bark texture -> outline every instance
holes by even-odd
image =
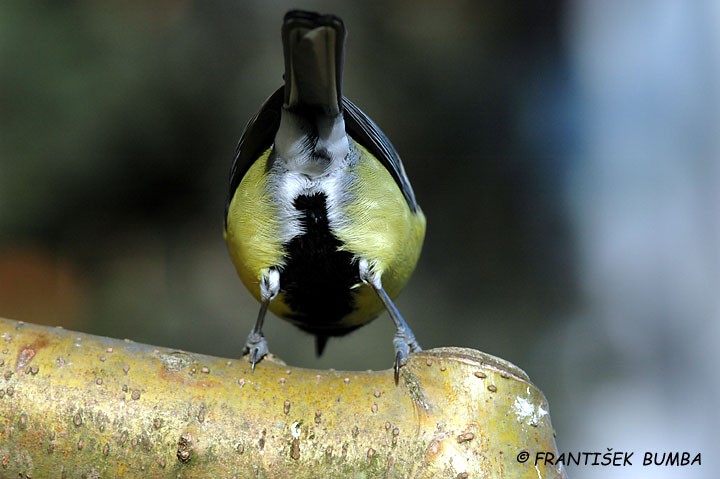
[[[290,367],[275,359],[263,360],[252,374],[246,359],[231,360],[0,319],[0,478],[347,478],[565,478],[563,469],[533,462],[536,450],[557,453],[546,399],[521,370],[505,361],[474,350],[444,347],[412,355],[396,386],[391,370],[374,372],[319,371]],[[520,451],[528,451],[530,459],[523,464],[516,459]]]

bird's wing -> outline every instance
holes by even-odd
[[[354,140],[364,147],[378,159],[391,174],[400,188],[411,210],[415,213],[419,208],[415,196],[399,155],[386,136],[380,129],[364,112],[348,99],[343,96],[342,101],[346,131]]]
[[[254,161],[268,148],[272,145],[280,123],[284,94],[284,86],[277,90],[267,99],[258,112],[249,122],[238,144],[230,176],[230,186],[225,209],[225,218],[235,192],[243,177]],[[376,157],[391,174],[400,188],[411,210],[416,212],[419,208],[415,196],[399,155],[387,137],[373,121],[353,103],[344,96],[342,102],[346,130],[351,137]]]
[[[273,144],[275,136],[280,124],[284,93],[284,87],[280,87],[268,98],[254,117],[248,122],[237,147],[233,164],[230,175],[230,186],[225,209],[226,222],[229,207],[236,190],[245,174],[256,159]]]

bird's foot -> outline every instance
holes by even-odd
[[[252,370],[254,372],[256,364],[266,355],[269,353],[267,341],[264,336],[260,333],[254,331],[249,334],[243,351],[243,355],[248,354]]]
[[[409,329],[396,331],[393,341],[395,351],[394,374],[395,383],[398,384],[399,378],[400,368],[406,364],[410,353],[421,351],[422,349],[415,338],[412,332]]]

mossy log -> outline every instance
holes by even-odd
[[[469,349],[439,348],[412,355],[396,386],[392,371],[362,372],[325,371],[294,368],[272,358],[262,361],[252,373],[247,360],[220,358],[0,319],[0,478],[344,478],[564,478],[564,470],[533,462],[534,451],[557,452],[546,399],[521,370],[506,361]],[[521,450],[529,452],[530,460],[523,464],[516,459]]]

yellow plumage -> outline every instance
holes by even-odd
[[[271,267],[283,264],[283,249],[280,240],[280,225],[277,221],[277,207],[268,191],[267,160],[271,152],[268,148],[248,170],[237,188],[229,206],[225,233],[225,237],[231,257],[244,284],[256,298],[260,300],[259,284],[261,273]]]
[[[418,208],[417,212],[411,212],[397,184],[384,166],[364,148],[358,145],[361,152],[361,159],[357,168],[358,181],[353,184],[351,189],[356,201],[351,204],[347,210],[347,217],[353,219],[335,232],[343,245],[343,249],[358,257],[368,258],[374,272],[381,274],[383,286],[391,298],[396,298],[409,279],[414,270],[420,255],[424,238],[426,222],[422,211]],[[373,290],[364,284],[356,297],[357,310],[348,322],[352,324],[364,323],[377,316],[385,308]]]

